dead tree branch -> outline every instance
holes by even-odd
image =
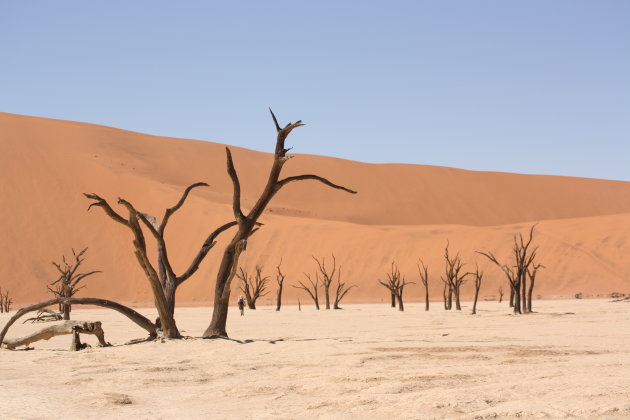
[[[429,288],[428,283],[429,285],[428,279],[429,281],[428,272],[428,266],[425,265],[423,261],[419,257],[419,261],[417,264],[419,274],[421,282],[425,289],[425,311],[429,311]]]
[[[306,285],[302,281],[298,281],[299,285],[292,285],[292,287],[303,290],[307,292],[314,302],[316,309],[320,310],[318,291],[319,281],[320,281],[317,272],[316,275],[316,280],[313,282],[310,275],[305,273],[305,277],[306,276],[311,286]]]

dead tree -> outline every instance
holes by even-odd
[[[452,258],[449,253],[449,243],[447,243],[444,256],[445,260],[445,276],[441,279],[448,287],[448,294],[445,300],[445,309],[452,310],[452,303],[453,297],[455,298],[456,310],[461,310],[460,295],[460,289],[462,284],[466,281],[466,277],[472,273],[461,273],[464,266],[458,253]]]
[[[277,272],[276,273],[276,281],[278,285],[277,291],[276,302],[276,311],[280,311],[282,298],[283,284],[285,277],[285,275],[281,272],[281,268],[282,260],[281,258],[280,262],[276,268]]]
[[[46,327],[40,330],[22,337],[13,339],[5,339],[4,343],[8,349],[15,349],[16,347],[27,346],[32,343],[43,340],[47,340],[56,336],[73,334],[73,341],[71,347],[71,351],[79,350],[87,346],[82,345],[78,339],[78,334],[86,334],[95,335],[99,341],[99,345],[103,347],[112,345],[105,341],[102,325],[100,321],[93,322],[79,321],[66,321],[62,323]]]
[[[425,311],[429,311],[429,299],[428,276],[428,268],[420,258],[417,265],[421,282],[424,286],[425,290]]]
[[[475,283],[475,291],[474,302],[472,312],[472,314],[476,314],[476,307],[478,299],[480,289],[484,273],[482,272],[484,271],[479,271],[479,267],[477,265],[476,270],[473,274]]]
[[[345,296],[353,287],[358,287],[355,285],[346,285],[346,282],[341,282],[340,277],[341,279],[341,266],[339,266],[337,272],[337,284],[335,292],[334,310],[338,310],[342,308],[339,305],[341,301]]]
[[[215,240],[220,234],[231,227],[236,225],[236,222],[229,222],[214,230],[206,239],[186,270],[180,275],[176,275],[169,260],[165,238],[165,230],[170,219],[174,213],[182,207],[193,188],[209,185],[202,182],[190,185],[186,188],[179,201],[172,207],[166,209],[160,223],[154,216],[138,211],[129,201],[119,198],[117,202],[129,212],[127,218],[123,217],[112,208],[106,200],[95,194],[83,194],[88,198],[95,201],[87,208],[96,207],[101,207],[109,217],[130,229],[133,235],[134,253],[151,287],[158,316],[157,324],[161,327],[165,338],[179,338],[180,334],[178,330],[174,319],[175,297],[176,291],[179,286],[196,272],[212,247],[216,244]],[[157,242],[157,270],[149,260],[146,242],[140,223],[144,224]]]
[[[265,188],[251,210],[246,215],[241,208],[241,191],[240,182],[233,161],[230,149],[226,147],[227,163],[227,170],[233,185],[233,194],[232,207],[235,219],[238,225],[238,230],[224,251],[217,275],[215,290],[213,312],[210,324],[203,334],[204,338],[221,337],[227,337],[226,325],[228,312],[231,282],[234,277],[240,254],[245,250],[248,238],[256,231],[257,221],[275,194],[288,184],[296,181],[311,180],[318,181],[330,187],[353,194],[357,192],[336,184],[320,176],[309,174],[288,177],[280,179],[282,169],[287,160],[292,157],[286,154],[290,149],[285,147],[285,141],[292,130],[303,125],[301,121],[290,123],[281,128],[274,114],[270,111],[277,132],[275,152],[272,165]]]
[[[529,280],[529,286],[527,294],[527,311],[532,313],[532,298],[533,290],[535,285],[535,281],[538,270],[545,267],[545,265],[532,263],[527,269],[527,273]]]
[[[500,285],[498,290],[499,296],[499,303],[503,302],[502,301],[502,300],[504,293],[502,285],[501,287]]]
[[[324,288],[324,292],[326,309],[330,311],[330,285],[332,284],[337,268],[336,259],[333,253],[332,256],[332,268],[327,268],[325,263],[325,259],[323,256],[320,262],[316,257],[312,256],[318,266],[319,271],[321,275],[321,281]]]
[[[18,310],[7,322],[0,333],[0,346],[3,344],[6,334],[11,326],[19,319],[28,313],[40,310],[49,306],[58,304],[83,305],[89,305],[105,307],[117,311],[125,316],[149,333],[149,339],[153,339],[157,337],[157,330],[155,325],[148,319],[134,310],[119,303],[103,299],[91,298],[67,298],[57,298],[44,302],[32,305]]]
[[[251,277],[243,268],[239,268],[240,273],[237,273],[237,277],[241,280],[241,290],[245,295],[248,308],[254,310],[256,309],[256,302],[258,298],[267,294],[266,288],[269,280],[268,276],[262,277],[262,266],[256,266],[255,269],[256,273],[253,279]]]
[[[395,262],[392,262],[390,272],[386,274],[388,281],[378,280],[380,284],[389,289],[391,294],[395,297],[398,307],[399,311],[404,311],[403,293],[405,286],[411,284],[416,284],[413,282],[407,282],[401,274],[399,269]]]
[[[46,288],[56,297],[63,298],[72,298],[77,292],[85,287],[85,285],[78,285],[82,280],[90,276],[102,272],[97,270],[84,273],[77,273],[78,269],[85,260],[84,256],[88,248],[86,247],[77,254],[73,248],[72,250],[73,258],[69,263],[63,255],[61,263],[52,262],[59,273],[59,277]],[[63,315],[64,320],[70,320],[71,305],[67,304],[62,304],[59,308]]]
[[[9,291],[7,290],[3,293],[1,287],[0,289],[0,313],[2,313],[6,312],[6,313],[10,312],[11,306],[13,302],[14,301],[10,298]]]
[[[292,287],[306,291],[313,300],[317,310],[320,310],[318,291],[319,281],[319,277],[316,272],[316,279],[314,283],[310,275],[305,273],[305,275],[310,283],[310,287],[302,282],[298,281],[299,285],[292,285]],[[298,306],[300,304],[298,298]]]
[[[528,241],[525,241],[522,234],[514,235],[514,243],[512,248],[514,261],[510,264],[501,264],[492,252],[477,252],[483,255],[495,264],[506,276],[511,287],[511,292],[514,297],[510,299],[514,309],[514,314],[520,314],[529,312],[530,310],[525,296],[528,271],[534,262],[537,254],[538,246],[530,249],[533,239],[533,235],[535,224],[530,229]]]

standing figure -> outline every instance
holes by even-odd
[[[245,315],[244,314],[244,300],[242,295],[240,295],[238,299],[238,307],[240,311],[241,316]]]

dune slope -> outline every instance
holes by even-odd
[[[360,286],[347,296],[349,301],[380,301],[385,295],[375,279],[383,277],[391,261],[396,258],[408,279],[417,281],[415,262],[420,256],[430,265],[433,296],[441,295],[442,252],[447,239],[471,266],[477,261],[487,274],[482,295],[493,295],[503,280],[499,272],[476,255],[475,250],[492,250],[504,258],[509,254],[512,235],[539,221],[537,229],[541,260],[549,268],[540,275],[538,293],[545,295],[589,293],[629,292],[630,255],[627,242],[630,235],[630,183],[579,178],[482,172],[418,165],[374,165],[318,156],[298,155],[286,165],[286,175],[314,172],[360,192],[354,196],[313,183],[293,184],[278,194],[261,220],[266,225],[254,236],[242,262],[247,268],[262,263],[270,276],[281,257],[290,285],[315,268],[311,255],[324,256],[334,252],[343,269],[345,279]],[[45,285],[56,278],[51,263],[74,248],[90,247],[85,269],[101,269],[104,273],[92,279],[82,294],[136,302],[151,302],[150,290],[132,253],[130,233],[96,209],[86,212],[88,201],[81,193],[94,191],[114,204],[117,197],[125,197],[142,210],[157,216],[176,202],[186,185],[199,181],[208,182],[212,187],[196,190],[179,213],[171,221],[167,235],[176,272],[184,270],[207,234],[215,227],[230,220],[231,185],[225,170],[224,146],[216,143],[151,136],[102,126],[0,113],[0,164],[4,171],[0,182],[2,234],[0,238],[0,287],[9,289],[16,302],[38,301],[48,296]],[[243,188],[243,207],[251,206],[264,184],[271,155],[233,147],[233,154]],[[196,275],[181,287],[179,302],[209,301],[221,247],[230,236],[226,232]],[[416,284],[408,290],[409,299],[420,299],[421,292]],[[297,290],[286,287],[286,300],[295,302]],[[299,131],[288,139],[299,151]],[[269,149],[273,149],[274,133],[270,127]]]

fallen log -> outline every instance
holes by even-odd
[[[149,333],[149,338],[153,339],[157,337],[157,330],[154,324],[148,319],[134,310],[118,303],[104,299],[92,298],[57,298],[48,301],[32,305],[28,307],[20,309],[9,319],[0,333],[0,347],[3,344],[5,336],[11,325],[27,313],[39,310],[55,304],[65,304],[88,305],[102,306],[116,311],[124,315],[139,326],[144,329]]]
[[[22,346],[27,346],[32,343],[43,340],[48,340],[53,337],[64,335],[74,334],[71,350],[78,350],[84,347],[78,339],[78,334],[88,334],[96,336],[101,346],[108,346],[112,345],[105,341],[104,336],[104,332],[100,321],[93,322],[81,321],[65,321],[55,325],[49,326],[23,337],[12,339],[5,339],[4,342],[7,348],[12,349]]]

